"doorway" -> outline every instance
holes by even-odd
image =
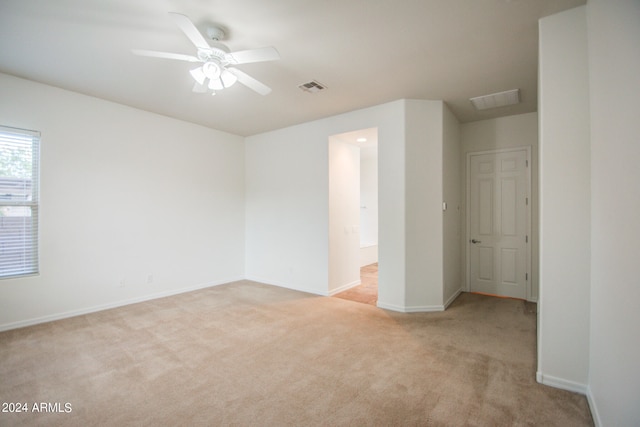
[[[378,224],[378,185],[377,128],[370,128],[331,136],[329,140],[329,280],[328,293],[333,296],[357,288],[364,290],[366,284],[367,301],[371,300],[373,294],[373,304],[377,303]],[[371,270],[375,270],[375,280],[371,279],[372,274]]]
[[[360,268],[360,273],[361,283],[357,286],[351,288],[345,291],[335,294],[335,297],[347,300],[371,305],[376,306],[378,297],[378,263],[376,263],[364,266]]]
[[[467,275],[468,280],[467,287],[468,291],[530,300],[531,292],[531,195],[530,148],[521,148],[469,153],[467,157]]]

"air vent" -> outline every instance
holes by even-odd
[[[516,89],[472,98],[469,99],[477,110],[482,110],[516,104],[520,103],[519,94],[519,89]]]
[[[311,93],[315,93],[320,91],[326,89],[326,86],[325,86],[320,83],[316,81],[310,81],[312,82],[305,83],[298,86],[301,90]]]

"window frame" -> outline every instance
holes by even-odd
[[[39,236],[40,198],[40,160],[41,132],[0,125],[0,150],[4,149],[12,135],[16,140],[23,139],[26,147],[29,139],[31,143],[31,197],[27,200],[16,200],[0,198],[0,208],[9,207],[28,207],[30,211],[30,231],[28,239],[20,248],[23,254],[23,261],[20,268],[4,270],[2,255],[0,253],[0,280],[13,279],[39,275],[40,271]],[[10,179],[15,177],[5,177]]]

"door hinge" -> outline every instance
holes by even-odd
[[[525,242],[528,243],[528,235],[526,235],[525,238]]]
[[[528,197],[526,197],[525,200],[527,207],[528,205]]]
[[[527,160],[525,160],[526,166],[527,168],[529,165],[529,161]]]
[[[528,273],[525,273],[525,280],[528,281]]]

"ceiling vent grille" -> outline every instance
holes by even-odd
[[[469,98],[471,102],[477,110],[482,110],[517,104],[520,102],[519,89],[515,89],[491,94],[473,98]]]
[[[320,83],[316,81],[311,81],[311,82],[300,84],[298,87],[302,90],[311,93],[316,93],[327,88],[326,87]]]

